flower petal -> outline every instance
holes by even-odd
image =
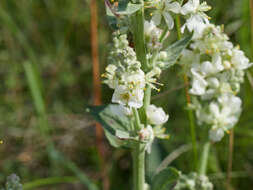
[[[174,26],[174,21],[171,15],[167,12],[163,12],[163,14],[164,18],[169,30],[171,30]]]
[[[151,20],[155,23],[154,24],[158,26],[159,24],[160,26],[161,19],[161,15],[159,11],[155,11],[153,15]]]
[[[166,5],[165,9],[168,11],[174,12],[175,13],[179,13],[181,9],[180,4],[177,2],[170,3],[166,1],[165,4]]]

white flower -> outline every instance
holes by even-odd
[[[210,10],[211,7],[206,4],[208,3],[204,2],[200,4],[200,1],[198,0],[189,0],[181,9],[181,13],[184,15],[191,14],[195,14],[199,12],[205,12],[209,10]]]
[[[192,88],[188,91],[192,94],[197,95],[203,95],[205,93],[206,89],[206,88],[208,84],[205,80],[203,76],[202,76],[198,73],[194,70],[196,69],[191,69],[191,72],[193,76]]]
[[[194,31],[194,35],[193,38],[197,38],[204,30],[209,22],[207,19],[202,19],[204,18],[199,15],[194,15],[192,16],[186,20],[186,23],[182,26],[181,31],[183,34],[186,26],[190,32]]]
[[[152,17],[152,21],[157,25],[160,25],[162,17],[163,17],[167,25],[169,30],[171,30],[174,26],[174,21],[170,13],[170,12],[179,13],[181,8],[179,3],[177,2],[172,2],[172,0],[160,0],[158,1],[154,1],[154,6],[158,9],[156,10],[155,10]]]
[[[241,108],[242,102],[240,98],[231,94],[225,94],[221,95],[218,99],[218,102],[224,107],[222,108],[229,111],[226,111],[230,113],[230,115],[234,115],[239,117],[239,116],[241,112]]]
[[[225,94],[218,98],[218,101],[220,104],[213,102],[210,105],[210,112],[213,117],[213,121],[214,125],[213,128],[220,127],[227,130],[233,128],[234,126],[238,121],[241,111],[241,102],[240,98],[230,94]]]
[[[144,92],[143,89],[139,89],[129,90],[128,86],[120,85],[118,86],[117,86],[115,90],[112,98],[112,102],[121,104],[122,105],[127,105],[131,107],[138,108],[142,107],[143,103]]]
[[[186,4],[185,3],[181,9],[181,14],[188,16],[188,17],[185,24],[183,25],[181,29],[182,33],[184,32],[185,27],[187,27],[190,32],[194,31],[195,32],[198,34],[201,34],[207,24],[209,24],[208,17],[204,12],[209,10],[211,8],[204,1],[201,5],[199,0],[189,0]]]
[[[202,73],[206,76],[210,75],[215,74],[223,70],[224,70],[224,65],[223,67],[221,56],[217,53],[212,56],[212,62],[206,61],[201,64],[201,69]]]
[[[153,141],[155,137],[154,135],[153,128],[149,125],[148,124],[146,128],[142,128],[139,133],[139,137],[141,141],[145,141],[146,143],[145,151],[146,149],[148,153],[151,153],[151,149]]]
[[[231,62],[232,64],[235,68],[243,70],[249,68],[251,66],[252,66],[253,63],[249,63],[249,59],[245,56],[243,51],[237,49],[233,49],[232,53],[232,57]]]
[[[157,78],[155,77],[159,77],[162,71],[159,67],[154,67],[153,69],[146,74],[145,79],[146,77],[146,83],[153,89],[157,89],[155,90],[159,91],[161,90],[157,88],[156,85],[162,85],[162,84],[157,82]]]
[[[161,48],[162,45],[159,40],[162,33],[162,30],[157,27],[156,26],[152,20],[150,22],[146,21],[144,23],[144,32],[146,40],[147,46],[149,48],[155,49],[157,48]]]
[[[216,128],[218,129],[213,129],[209,130],[209,136],[210,140],[214,141],[212,142],[217,142],[221,140],[223,138],[224,134],[224,130],[221,128]]]
[[[127,72],[122,75],[121,77],[122,77],[120,82],[126,85],[127,85],[130,90],[133,89],[144,89],[145,85],[145,73],[141,70],[140,69],[134,72],[128,73]]]
[[[146,112],[147,116],[148,119],[151,124],[156,125],[161,125],[167,122],[167,121],[169,117],[163,110],[163,109],[159,107],[159,108],[154,105],[149,105],[147,108]]]
[[[161,34],[161,30],[158,28],[156,26],[152,20],[149,22],[145,20],[144,25],[144,34],[147,36],[155,36],[159,37]]]

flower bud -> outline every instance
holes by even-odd
[[[213,129],[209,130],[209,137],[213,142],[217,142],[221,140],[223,138],[224,134],[224,130],[221,128],[217,128],[219,129]]]
[[[218,88],[220,83],[219,84],[219,80],[217,78],[213,77],[211,79],[210,77],[207,81],[210,87],[211,86],[213,88]]]
[[[231,67],[231,63],[229,61],[225,60],[224,62],[223,60],[223,65],[225,69],[230,69]]]
[[[140,130],[139,135],[139,139],[142,141],[148,141],[154,138],[154,135],[152,127],[149,125],[147,127]]]
[[[159,54],[159,59],[164,60],[168,57],[166,56],[168,56],[166,51],[161,51]]]
[[[147,108],[146,112],[147,116],[148,119],[151,124],[156,125],[161,125],[167,122],[167,121],[169,117],[163,110],[162,108],[158,108],[154,105],[149,105]]]

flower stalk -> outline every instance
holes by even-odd
[[[148,69],[147,61],[146,56],[145,37],[144,36],[144,7],[143,7],[135,13],[132,18],[132,28],[133,32],[134,46],[138,62],[139,61],[140,61],[143,71],[147,71]],[[136,142],[132,150],[133,164],[133,166],[134,190],[144,190],[145,180],[145,145],[144,145],[139,142]],[[147,87],[144,93],[144,104],[141,114],[142,112],[142,116],[146,121],[145,112],[145,107],[149,105],[150,103],[151,90],[150,87]],[[137,123],[136,129],[137,131],[141,129],[139,115],[137,110],[135,108],[134,113],[134,114],[136,121],[136,125]],[[144,4],[143,0],[138,0],[137,3],[139,3]]]
[[[208,161],[208,159],[210,148],[210,141],[206,142],[203,146],[203,150],[202,152],[200,165],[199,172],[200,175],[205,175],[206,173]]]

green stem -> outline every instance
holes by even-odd
[[[193,152],[194,166],[195,170],[197,170],[198,164],[198,159],[197,144],[196,135],[195,128],[195,124],[193,112],[192,110],[188,110],[188,116],[190,123],[190,131],[191,135],[192,147]]]
[[[151,87],[148,85],[147,85],[144,96],[144,106],[143,106],[145,110],[146,110],[149,105],[150,105],[151,97]]]
[[[140,143],[136,143],[136,145],[133,149],[132,151],[133,161],[133,170],[134,186],[134,190],[144,190],[145,180],[145,145],[144,145]]]
[[[135,49],[138,61],[140,61],[142,66],[142,70],[145,72],[148,72],[150,68],[149,69],[149,64],[146,58],[146,48],[144,32],[144,7],[138,11],[133,15],[132,20],[132,28],[134,44]],[[133,148],[132,152],[133,158],[134,183],[134,190],[144,190],[145,180],[145,145],[140,143],[136,143]],[[146,109],[150,103],[151,95],[151,88],[147,84],[144,96],[144,104],[142,108],[138,111],[134,109],[135,123],[135,130],[137,131],[141,129],[140,122],[140,121],[145,124],[147,124]],[[136,4],[137,3],[145,4],[143,0],[137,0]],[[166,33],[162,36],[164,37]],[[161,40],[163,39],[162,37]],[[139,116],[140,113],[140,118]]]
[[[147,72],[149,69],[148,63],[146,57],[146,48],[144,32],[144,6],[133,15],[131,20],[132,22],[132,30],[135,50],[137,57],[138,61],[140,61],[144,72]],[[145,145],[140,143],[141,142],[136,142],[133,147],[132,150],[133,162],[134,186],[134,190],[144,190],[145,180]],[[146,122],[145,106],[149,105],[150,100],[150,96],[151,90],[146,89],[148,90],[145,90],[144,101],[144,105],[140,112],[141,119],[145,124]],[[135,122],[135,131],[138,131],[137,132],[141,129],[140,122],[139,114],[137,110],[134,110]],[[137,3],[145,4],[143,0],[137,0],[136,4]]]
[[[142,68],[145,72],[148,71],[148,65],[146,57],[146,48],[145,44],[144,27],[144,6],[143,8],[136,12],[132,17],[132,28],[135,51],[137,56],[138,61],[140,61],[142,65]],[[143,0],[138,0],[137,3],[144,3]]]
[[[201,162],[199,170],[199,174],[201,175],[205,175],[206,173],[207,166],[209,153],[210,147],[210,143],[209,141],[204,144],[202,153],[201,158]]]
[[[141,128],[141,124],[139,114],[137,109],[135,108],[133,108],[133,112],[135,120],[135,131],[137,131],[138,132]]]
[[[196,171],[198,166],[198,156],[197,145],[197,141],[195,129],[196,129],[195,124],[195,120],[193,112],[191,109],[188,109],[188,116],[190,124],[190,129],[192,145],[193,155],[194,166],[194,170]],[[191,100],[188,87],[188,78],[186,74],[184,74],[184,79],[185,91],[185,95],[187,103],[187,107],[191,102]],[[176,24],[178,40],[180,40],[182,37],[181,32],[181,28],[180,17],[178,14],[176,17]]]
[[[145,180],[145,145],[139,142],[135,142],[132,150],[133,164],[133,176],[134,186],[134,190],[144,190]],[[137,109],[133,109],[133,112],[135,120],[135,130],[138,134],[138,130],[139,132],[141,128],[141,125],[138,111]]]
[[[176,15],[176,23],[177,33],[178,39],[181,39],[182,38],[181,33],[181,27],[180,16],[178,15]]]

